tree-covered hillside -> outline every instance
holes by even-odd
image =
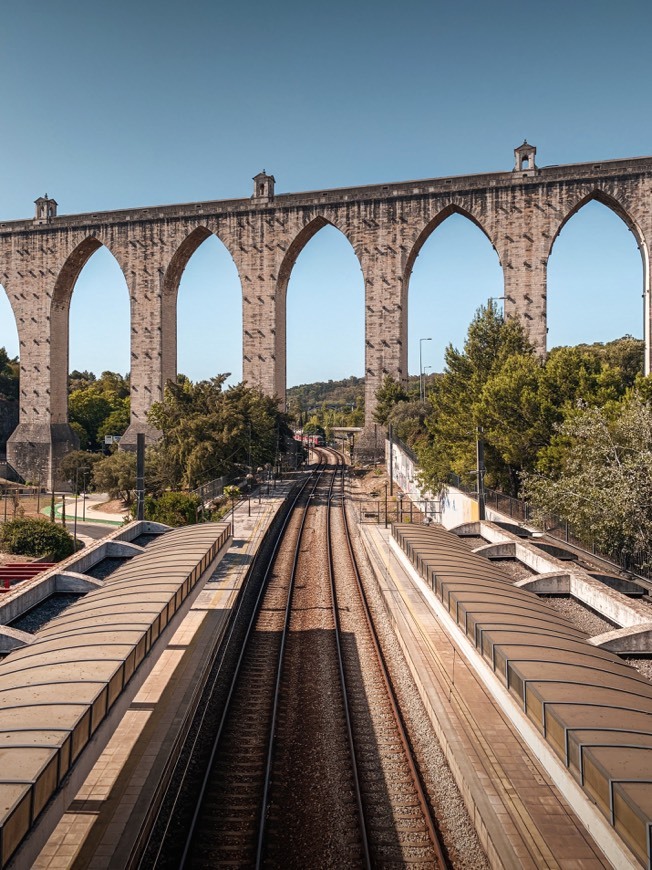
[[[287,406],[293,412],[311,412],[325,405],[335,407],[355,405],[364,401],[364,378],[352,376],[343,380],[311,383],[287,388]]]

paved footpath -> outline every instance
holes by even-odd
[[[125,521],[131,519],[131,511],[126,507],[122,513],[109,512],[101,510],[101,505],[110,500],[108,493],[91,493],[84,496],[78,496],[76,506],[74,495],[67,494],[65,498],[65,515],[67,527],[71,529],[76,517],[78,523],[96,523],[111,526],[119,526],[124,525]],[[54,511],[56,521],[61,521],[64,501],[58,495]],[[44,505],[42,512],[45,516],[50,516],[51,509],[49,505]]]
[[[233,605],[247,569],[268,526],[290,488],[290,484],[283,484],[269,495],[242,502],[236,511],[234,541],[228,552],[200,593],[142,687],[66,813],[42,850],[33,867],[42,870],[46,868],[121,868],[127,866],[132,848],[138,837],[151,799],[158,791],[170,751],[175,744],[187,711],[198,691],[208,662],[208,652],[222,636],[230,609]]]
[[[406,566],[389,546],[390,530],[374,525],[360,525],[362,538],[378,579],[380,588],[422,699],[493,867],[522,868],[562,868],[566,870],[607,867],[611,865],[512,725],[466,659],[464,654],[440,621]]]

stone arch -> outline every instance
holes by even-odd
[[[11,316],[13,317],[13,324],[17,340],[16,355],[19,356],[20,350],[20,332],[19,325],[20,319],[17,313],[14,303],[14,299],[4,283],[0,282],[0,296],[2,308],[7,309],[7,313],[11,312]],[[5,346],[4,339],[0,337],[0,346]]]
[[[173,255],[165,272],[163,283],[163,291],[164,297],[176,300],[182,275],[191,257],[203,242],[212,235],[212,231],[205,226],[201,225],[192,230],[183,240]]]
[[[615,197],[600,189],[596,188],[588,194],[580,198],[568,211],[559,224],[551,240],[546,259],[549,259],[556,240],[569,220],[591,201],[596,201],[613,211],[627,226],[633,234],[644,259],[643,261],[645,267],[647,253],[645,240],[641,228],[627,210]]]
[[[219,234],[211,230],[205,225],[199,225],[186,236],[175,251],[164,273],[162,294],[161,343],[161,353],[162,381],[163,387],[168,380],[175,380],[177,375],[177,312],[178,292],[183,274],[191,258],[202,244],[209,238],[213,236],[223,245],[237,269],[232,251]]]
[[[124,277],[124,272],[121,265],[107,244],[98,237],[93,235],[85,238],[78,244],[67,257],[57,276],[50,304],[49,329],[51,350],[50,355],[50,403],[52,424],[64,424],[68,422],[69,331],[70,307],[73,291],[81,272],[93,254],[102,247],[106,248],[118,265]]]
[[[479,218],[470,211],[455,203],[450,203],[439,211],[420,231],[408,252],[403,273],[403,278],[401,284],[401,308],[400,335],[402,351],[401,367],[405,379],[407,379],[409,365],[408,358],[409,289],[410,281],[416,261],[424,246],[435,231],[453,215],[459,215],[479,229],[488,241],[496,254],[498,265],[502,270],[502,262],[498,251],[491,236]]]
[[[350,244],[360,262],[356,248],[347,231],[340,226],[333,220],[321,215],[315,217],[298,232],[286,251],[280,266],[277,281],[277,297],[283,300],[284,306],[289,280],[295,263],[302,251],[308,243],[323,227],[330,225],[340,232]]]
[[[546,272],[557,239],[568,222],[590,202],[597,202],[606,207],[620,218],[633,235],[641,256],[643,275],[644,320],[645,358],[645,373],[650,375],[650,363],[652,358],[651,341],[651,320],[652,312],[650,302],[650,258],[648,244],[642,229],[636,220],[625,206],[616,198],[602,189],[596,188],[591,192],[580,198],[570,207],[559,223],[551,239],[545,261]]]
[[[458,204],[451,203],[439,211],[436,216],[432,218],[420,232],[412,245],[406,260],[402,285],[402,304],[406,304],[410,277],[417,258],[426,241],[438,227],[452,215],[457,214],[469,220],[482,231],[496,252],[500,263],[500,257],[493,240],[484,225],[474,214]]]
[[[277,376],[277,383],[281,385],[282,395],[279,389],[279,395],[285,403],[285,396],[287,377],[287,290],[292,272],[298,258],[309,242],[326,226],[331,226],[346,239],[355,254],[358,264],[362,271],[362,266],[356,247],[347,230],[340,226],[336,221],[321,214],[314,217],[299,230],[285,252],[279,268],[276,283],[276,322],[275,345],[275,360]]]
[[[10,360],[18,357],[19,373],[19,380],[15,397],[11,395],[0,398],[0,405],[2,413],[0,415],[0,449],[6,452],[6,441],[18,424],[19,420],[19,400],[21,363],[20,356],[20,340],[19,319],[16,315],[11,296],[4,285],[0,283],[0,315],[3,321],[3,330],[0,339],[0,347],[4,347]],[[7,340],[13,331],[12,341]]]

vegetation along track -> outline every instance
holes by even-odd
[[[197,800],[183,856],[176,866],[295,867],[447,866],[411,754],[368,611],[351,544],[345,509],[344,464],[335,451],[317,450],[319,462],[311,483],[298,499],[270,566],[220,721],[201,786],[189,790]],[[170,866],[171,852],[160,850],[157,864]]]

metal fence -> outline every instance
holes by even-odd
[[[403,498],[399,495],[396,501],[389,502],[382,498],[364,500],[357,504],[360,523],[390,525],[394,523],[428,523],[441,521],[441,508],[438,500],[411,500],[407,497]]]
[[[595,541],[579,535],[570,523],[565,519],[556,515],[547,515],[541,523],[543,532],[551,536],[589,554],[611,563],[618,567],[647,577],[650,576],[652,561],[652,551],[644,550],[633,553],[625,553],[621,551],[606,552],[597,547]],[[527,502],[491,489],[485,489],[485,505],[517,521],[528,522],[532,520],[533,512]],[[455,485],[477,500],[477,492],[458,484]]]
[[[219,497],[223,494],[224,487],[233,479],[233,476],[226,475],[207,482],[201,485],[197,488],[191,491],[193,494],[198,496],[202,504],[206,504],[210,501]]]
[[[3,485],[0,489],[0,522],[5,522],[22,515],[21,502],[28,500],[37,502],[32,507],[37,512],[48,504],[49,496],[46,495],[44,490],[37,487]]]

